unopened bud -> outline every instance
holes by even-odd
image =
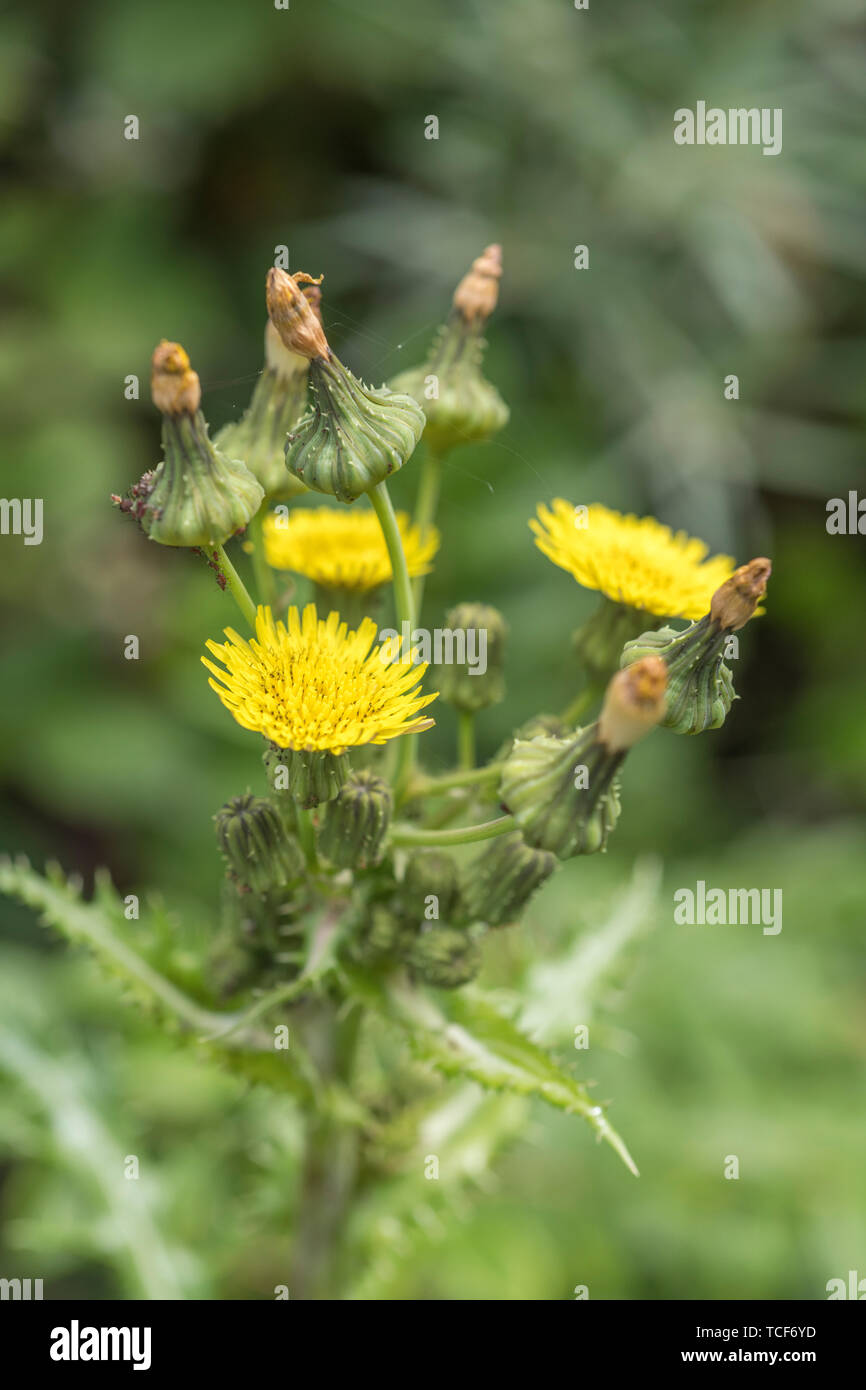
[[[435,898],[436,918],[448,920],[457,909],[459,889],[457,863],[452,856],[442,851],[430,849],[414,851],[408,858],[401,888],[401,900],[407,917],[420,922],[426,915],[428,903]]]
[[[426,983],[438,988],[457,988],[477,976],[481,963],[481,955],[478,945],[467,932],[443,925],[432,925],[419,934],[408,953],[407,961],[414,973]]]
[[[766,588],[772,569],[770,559],[759,557],[738,568],[730,578],[716,590],[711,600],[710,619],[726,632],[736,631],[744,626],[754,614],[760,602],[766,595]]]
[[[269,315],[284,345],[291,351],[311,360],[330,357],[330,349],[321,322],[307,296],[299,286],[303,284],[320,284],[321,277],[317,280],[302,271],[289,276],[282,268],[270,267],[266,283],[266,298]]]
[[[303,874],[304,856],[297,842],[287,834],[277,810],[268,800],[248,794],[229,799],[215,817],[217,840],[232,876],[242,886],[258,893],[263,893],[294,881]]]
[[[505,691],[503,663],[507,625],[501,613],[491,606],[479,603],[464,603],[456,606],[446,615],[446,630],[451,636],[453,653],[462,653],[462,658],[442,665],[440,679],[440,694],[442,699],[463,712],[475,712],[503,700]]]
[[[471,920],[482,920],[492,927],[504,925],[517,919],[532,896],[551,875],[557,866],[557,859],[553,853],[527,845],[521,833],[515,832],[495,838],[465,870],[464,897],[467,914]]]
[[[317,841],[319,851],[339,868],[363,869],[377,865],[383,856],[393,803],[390,787],[382,778],[368,771],[352,772],[335,798],[329,801],[323,814]]]
[[[499,284],[502,274],[502,252],[500,244],[492,244],[474,261],[471,268],[460,282],[453,297],[453,305],[466,321],[486,320],[491,316],[498,302]]]
[[[664,718],[667,671],[663,660],[656,656],[647,656],[618,672],[608,686],[598,725],[598,740],[613,754],[627,751]]]

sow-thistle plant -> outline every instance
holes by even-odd
[[[246,1077],[292,1095],[307,1123],[308,1152],[297,1218],[292,1296],[329,1295],[339,1287],[340,1250],[309,1257],[323,1230],[338,1247],[350,1223],[321,1213],[322,1202],[340,1201],[345,1216],[375,1172],[392,1170],[383,1116],[419,1117],[442,1099],[428,1084],[420,1097],[406,1096],[397,1038],[418,1064],[460,1082],[541,1099],[585,1118],[636,1173],[629,1151],[584,1083],[522,1033],[499,996],[486,997],[474,982],[484,963],[488,933],[519,930],[526,910],[564,861],[606,850],[621,815],[631,749],[661,726],[693,734],[720,727],[734,699],[725,644],[758,610],[771,568],[763,558],[742,566],[654,520],[555,501],[530,522],[539,549],[582,586],[602,594],[602,610],[579,633],[578,650],[588,680],[562,716],[525,712],[492,760],[476,766],[475,725],[505,694],[507,617],[474,595],[457,599],[445,621],[452,648],[436,657],[415,630],[416,599],[442,542],[434,524],[442,453],[466,440],[487,438],[507,422],[507,408],[481,373],[482,333],[497,301],[502,262],[499,247],[488,247],[457,286],[452,311],[424,367],[378,389],[362,384],[331,350],[318,311],[320,277],[271,269],[267,277],[266,365],[245,416],[210,440],[197,377],[182,346],[163,341],[153,357],[153,400],[163,419],[163,460],[116,502],[158,544],[187,548],[205,559],[243,621],[208,640],[201,658],[212,691],[249,740],[249,777],[215,813],[214,900],[221,913],[194,983],[160,952],[138,954],[118,930],[117,902],[106,891],[90,906],[23,866],[0,865],[0,886],[40,908],[50,921],[87,943],[218,1057]],[[446,703],[458,715],[454,768],[426,771],[425,736]],[[416,515],[395,514],[386,482],[397,469],[409,470],[424,427],[433,436],[416,479]],[[301,606],[275,606],[280,571],[312,587],[312,600]],[[390,594],[396,628],[379,630],[380,609]],[[310,507],[309,490],[332,497],[328,507]]]

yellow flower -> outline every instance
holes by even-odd
[[[345,512],[324,508],[295,510],[286,518],[270,513],[264,521],[265,556],[274,569],[289,570],[306,576],[322,587],[333,589],[367,591],[391,581],[392,569],[387,549],[377,517],[372,510]],[[410,576],[414,577],[429,574],[432,560],[439,547],[439,533],[433,526],[421,531],[403,512],[397,518]]]
[[[709,611],[712,594],[733,573],[734,561],[726,555],[716,555],[709,559],[707,544],[680,531],[675,533],[653,518],[624,515],[596,503],[580,510],[559,498],[552,503],[552,510],[540,504],[537,519],[529,521],[540,550],[557,565],[568,572],[585,588],[597,590],[614,602],[661,617],[701,618]]]
[[[308,604],[301,616],[296,606],[289,609],[287,626],[275,620],[269,608],[258,608],[255,638],[248,641],[226,628],[227,643],[206,642],[207,649],[225,666],[225,671],[202,656],[203,664],[214,674],[209,683],[240,726],[259,733],[282,749],[327,751],[337,755],[351,747],[383,743],[402,734],[420,732],[432,726],[433,719],[413,717],[437,696],[419,694],[419,682],[428,667],[402,660],[392,647],[387,653],[374,646],[378,627],[367,617],[353,633],[334,611],[326,620],[318,620],[314,604]]]

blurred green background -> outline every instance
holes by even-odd
[[[511,1140],[443,1211],[421,1187],[406,1196],[413,1218],[378,1222],[378,1256],[359,1297],[560,1300],[582,1283],[594,1298],[821,1298],[828,1279],[866,1270],[864,918],[866,769],[864,539],[825,533],[826,500],[865,487],[864,7],[860,0],[625,3],[576,12],[567,0],[431,3],[292,0],[288,11],[231,0],[105,4],[36,3],[0,19],[0,136],[6,187],[0,230],[7,299],[0,332],[4,496],[45,498],[44,544],[0,537],[2,847],[85,875],[106,863],[123,893],[153,894],[206,935],[216,916],[219,870],[210,817],[227,796],[261,783],[258,755],[207,689],[198,655],[234,613],[195,559],[153,547],[108,504],[158,458],[158,420],[148,401],[149,355],[160,337],[180,339],[200,374],[213,429],[242,412],[260,366],[266,268],[287,244],[291,269],[324,274],[324,321],[333,346],[358,375],[377,383],[421,360],[458,279],[487,242],[503,243],[505,274],[485,367],[512,409],[500,438],[450,455],[440,520],[445,542],[424,603],[428,627],[461,598],[494,602],[510,622],[509,694],[480,730],[483,756],[530,714],[567,705],[577,681],[569,637],[596,602],[535,550],[526,524],[537,503],[558,496],[654,514],[738,558],[774,558],[767,616],[744,631],[734,677],[741,697],[723,730],[693,741],[658,733],[629,759],[620,827],[608,855],[566,865],[535,903],[525,926],[490,943],[486,983],[523,991],[541,1034],[598,1089],[643,1172],[636,1182],[579,1121],[538,1107],[515,1111]],[[284,1278],[300,1137],[290,1104],[216,1073],[151,1030],[99,974],[4,901],[0,986],[0,1275],[45,1277],[48,1296],[267,1297]],[[784,149],[675,147],[672,112],[697,102],[784,109]],[[695,883],[783,889],[784,929],[674,927],[672,891]],[[119,1200],[95,1157],[138,1154],[143,1178]],[[431,768],[449,764],[455,728],[447,709],[423,744]],[[393,484],[397,502],[411,507],[416,479],[410,462]],[[591,1020],[591,1051],[570,1053],[571,1023]],[[140,637],[140,661],[123,660],[125,635]],[[141,378],[142,400],[123,399],[127,374]],[[723,399],[726,374],[739,375],[740,400]],[[139,116],[140,140],[123,140],[126,115]],[[590,269],[573,269],[576,245],[589,246]],[[722,1177],[730,1154],[740,1158],[739,1181]],[[543,967],[563,952],[575,975]],[[439,116],[439,140],[423,138],[429,114]]]

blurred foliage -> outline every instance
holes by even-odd
[[[484,756],[530,713],[567,704],[575,677],[569,635],[594,604],[534,549],[526,524],[537,502],[558,495],[652,513],[739,557],[774,557],[768,615],[741,634],[737,703],[721,733],[690,741],[658,733],[628,760],[623,819],[607,856],[567,865],[539,897],[526,924],[488,944],[484,979],[547,1031],[611,1109],[642,1170],[637,1183],[572,1120],[512,1096],[484,1098],[470,1086],[437,1092],[403,1167],[354,1212],[355,1297],[567,1299],[580,1283],[595,1297],[813,1297],[864,1259],[862,920],[866,771],[863,539],[825,534],[826,499],[866,487],[864,468],[863,34],[861,0],[626,3],[577,13],[565,0],[489,5],[294,0],[288,12],[226,0],[68,7],[46,0],[0,18],[0,143],[7,187],[0,230],[7,299],[0,335],[4,495],[45,498],[45,542],[34,548],[4,536],[0,572],[0,845],[83,873],[105,862],[123,892],[159,892],[174,920],[216,921],[219,870],[210,817],[225,798],[261,781],[248,741],[207,693],[198,654],[232,616],[211,578],[189,555],[157,553],[106,502],[155,461],[159,426],[146,399],[149,353],[163,335],[183,341],[201,375],[213,427],[241,413],[260,365],[264,270],[284,243],[293,268],[325,273],[325,326],[346,363],[376,383],[420,360],[458,278],[486,242],[503,243],[506,274],[485,368],[511,407],[511,424],[496,441],[450,455],[440,522],[446,541],[425,598],[429,627],[458,599],[496,603],[510,624],[509,698],[482,721]],[[45,1277],[53,1294],[266,1297],[286,1276],[301,1137],[293,1107],[157,1037],[78,956],[59,952],[23,910],[5,904],[2,957],[0,1271]],[[696,102],[784,108],[784,152],[673,146],[672,111]],[[695,881],[783,888],[784,929],[674,927],[670,893]],[[92,1164],[93,1149],[140,1156],[146,1181],[107,1191]],[[636,858],[649,852],[664,864],[663,886],[624,922]],[[455,728],[446,709],[424,746],[431,769],[449,763]],[[452,1176],[453,1184],[423,1179],[424,1133]],[[573,1052],[568,1019],[591,1023],[591,1052]],[[397,1077],[384,1050],[384,1085],[424,1088],[419,1075]],[[412,502],[412,465],[394,481],[397,503]],[[725,1154],[740,1156],[740,1181],[722,1180]],[[122,140],[126,114],[139,115],[141,140]],[[555,992],[568,959],[576,1000]],[[141,660],[122,659],[127,633],[139,635]],[[740,401],[722,398],[727,373],[740,376]],[[123,399],[127,374],[141,378],[142,400]],[[573,270],[574,245],[586,243],[591,269]],[[439,141],[423,139],[427,114],[439,116]]]

